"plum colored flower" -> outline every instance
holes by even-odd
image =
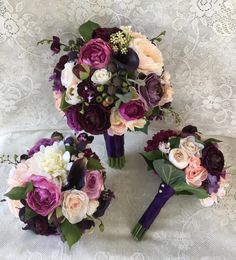
[[[47,179],[44,177],[35,175],[30,177],[29,181],[31,181],[34,187],[32,191],[27,193],[27,200],[26,198],[27,203],[32,210],[39,214],[43,216],[47,216],[50,213],[60,205],[61,193],[60,188],[55,184],[51,182]]]
[[[140,119],[144,117],[144,112],[145,112],[144,108],[143,103],[140,102],[135,100],[133,100],[126,103],[124,103],[120,106],[119,111],[120,115],[126,120],[128,121]]]
[[[38,141],[36,143],[28,152],[28,154],[30,157],[34,155],[36,153],[40,151],[40,147],[42,146],[47,147],[45,146],[50,146],[55,142],[51,139],[47,138],[43,138]]]
[[[100,38],[105,41],[108,42],[109,42],[111,34],[113,34],[119,31],[122,31],[119,28],[115,27],[111,28],[98,28],[93,31],[92,38]]]
[[[104,214],[106,210],[110,204],[112,199],[115,198],[114,193],[110,190],[104,190],[101,194],[101,195],[98,201],[99,201],[99,205],[96,211],[93,215],[93,217],[98,218],[102,217]]]
[[[81,106],[77,105],[79,106],[74,106],[66,110],[65,113],[67,119],[67,123],[70,128],[76,132],[79,132],[81,129],[79,122],[79,115],[81,108]]]
[[[60,52],[60,47],[61,43],[60,42],[60,38],[56,36],[53,36],[53,40],[51,46],[52,47],[50,47],[53,52],[53,54],[56,54]]]
[[[181,137],[185,137],[189,136],[193,135],[192,136],[196,134],[198,131],[197,127],[191,125],[187,125],[189,126],[185,126],[182,130],[181,133]]]
[[[122,69],[131,70],[129,71],[134,71],[138,68],[139,64],[139,58],[137,54],[132,48],[128,48],[127,52],[125,53],[121,53],[120,51],[113,54],[113,57],[115,61],[119,66]]]
[[[145,86],[140,86],[139,88],[139,92],[142,97],[144,100],[148,109],[152,109],[158,105],[164,93],[163,89],[164,85],[161,81],[160,77],[153,73],[150,73],[145,79]]]
[[[201,162],[199,158],[195,157],[192,157],[189,161],[189,165],[185,170],[186,178],[186,182],[190,185],[194,187],[200,187],[202,186],[202,182],[207,179],[208,175],[208,173],[206,169],[205,168],[201,166]]]
[[[93,170],[95,171],[88,171],[86,172],[84,180],[85,184],[82,190],[88,195],[90,199],[98,199],[100,196],[102,189],[104,189],[103,183],[104,183],[102,172]]]
[[[213,175],[217,175],[221,173],[224,167],[224,157],[222,152],[214,145],[209,145],[202,150],[202,156],[201,161],[203,166]]]
[[[110,59],[111,53],[111,49],[110,45],[101,39],[99,38],[95,38],[97,39],[92,39],[82,46],[80,50],[79,61],[77,61],[81,64],[86,64],[93,68],[100,69],[105,67],[108,63]]]

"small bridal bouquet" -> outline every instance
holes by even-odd
[[[207,138],[200,133],[196,127],[190,125],[183,128],[182,131],[162,130],[153,136],[152,140],[148,141],[145,150],[142,154],[147,164],[149,169],[153,170],[162,180],[157,193],[155,197],[132,231],[133,238],[140,241],[144,235],[156,218],[164,205],[173,195],[195,195],[200,201],[203,206],[211,206],[225,195],[225,189],[228,185],[228,175],[224,166],[225,165],[224,156],[218,146],[219,140],[212,138]]]
[[[94,135],[103,134],[105,139],[109,162],[110,166],[116,168],[122,168],[125,162],[124,149],[124,134],[128,131],[142,131],[146,133],[150,120],[161,119],[168,114],[176,116],[171,107],[171,103],[173,99],[173,90],[170,81],[170,75],[164,68],[164,61],[161,52],[158,47],[158,43],[165,32],[150,40],[146,36],[132,30],[130,26],[102,28],[99,24],[89,21],[80,26],[78,37],[67,44],[62,43],[59,37],[53,36],[53,40],[43,40],[38,43],[51,43],[51,50],[55,53],[59,53],[62,48],[65,53],[59,60],[50,79],[53,81],[53,92],[57,109],[62,111],[67,119],[68,126],[76,132],[83,130]]]
[[[102,232],[104,227],[100,217],[104,214],[112,199],[114,197],[113,192],[105,187],[105,171],[98,157],[88,146],[94,138],[83,133],[76,138],[72,136],[65,138],[59,133],[55,132],[51,138],[44,138],[39,140],[28,152],[19,157],[15,156],[14,161],[10,161],[9,157],[1,160],[14,164],[9,176],[8,183],[9,186],[6,195],[10,209],[25,225],[22,230],[30,230],[37,234],[44,235],[60,235],[63,241],[66,241],[70,247],[80,239],[83,234],[95,227],[95,223],[99,221],[99,227]]]

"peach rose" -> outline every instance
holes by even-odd
[[[70,190],[62,193],[62,213],[68,220],[72,225],[81,221],[85,218],[88,211],[89,203],[89,199],[86,193],[80,190]]]
[[[22,206],[21,202],[18,200],[12,200],[8,198],[6,198],[8,205],[8,207],[11,212],[14,216],[18,218],[19,216],[19,210]]]
[[[60,91],[53,91],[54,101],[54,102],[56,109],[60,112],[62,112],[60,108],[62,97],[62,92]]]
[[[111,126],[108,130],[109,135],[120,135],[120,136],[126,133],[128,128],[127,129],[126,122],[120,115],[119,112],[116,108],[112,108],[110,118]]]
[[[196,157],[194,157],[189,160],[189,165],[185,170],[186,178],[186,182],[190,185],[194,187],[199,187],[201,186],[203,181],[207,179],[208,174],[207,170],[203,167],[201,165],[200,159]]]
[[[147,75],[151,73],[155,73],[159,75],[161,75],[163,70],[163,66],[164,66],[162,55],[159,49],[146,38],[146,37],[139,33],[134,32],[130,34],[133,38],[130,43],[130,47],[136,52],[139,58],[139,64],[138,71],[143,73]]]
[[[137,128],[141,128],[140,129],[144,127],[146,123],[146,120],[141,118],[141,119],[134,120],[128,121],[126,125],[128,128],[129,129],[132,131],[134,131],[136,127]]]

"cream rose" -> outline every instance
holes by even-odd
[[[69,62],[65,64],[64,68],[61,73],[61,82],[63,86],[67,88],[68,87],[74,84],[78,84],[80,82],[80,78],[79,80],[75,75],[72,70],[73,70],[74,64],[73,62]]]
[[[99,204],[98,200],[90,200],[88,206],[87,215],[88,215],[92,216],[96,211],[99,205]]]
[[[131,129],[129,130],[134,131],[136,127],[137,128],[141,128],[140,129],[144,127],[147,122],[145,119],[139,119],[135,120],[127,121],[126,125],[128,129]]]
[[[100,84],[102,85],[107,83],[111,78],[111,72],[110,72],[105,69],[98,69],[100,70],[96,70],[93,74],[91,78],[91,81],[96,84]]]
[[[201,157],[201,151],[204,147],[205,146],[201,144],[196,142],[194,136],[189,136],[180,140],[180,148],[181,148],[186,151],[186,152],[189,156],[190,157]]]
[[[112,108],[110,118],[111,127],[108,130],[109,135],[122,135],[126,133],[128,128],[127,129],[126,122],[120,115],[117,109],[116,108]]]
[[[162,55],[159,49],[153,44],[144,36],[139,33],[132,32],[131,35],[133,38],[130,43],[130,47],[136,52],[139,58],[139,64],[138,71],[143,73],[147,75],[151,73],[155,73],[159,75],[159,77],[162,73],[164,64],[163,61]]]
[[[176,149],[172,149],[169,154],[169,161],[176,167],[180,169],[183,169],[187,167],[188,165],[189,157],[187,153],[183,149],[179,148],[174,148]]]
[[[85,218],[88,211],[89,203],[89,199],[86,193],[82,191],[78,190],[69,190],[71,191],[66,191],[62,193],[62,213],[68,220],[72,225],[81,221]]]
[[[77,90],[78,90],[77,86],[79,85],[76,84],[72,84],[72,85],[67,87],[66,93],[65,100],[68,104],[75,105],[81,102],[81,98],[78,94]]]

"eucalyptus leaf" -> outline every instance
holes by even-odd
[[[25,208],[25,212],[24,216],[26,221],[36,216],[37,214],[37,213],[33,211],[30,207],[26,205]]]
[[[195,195],[197,198],[202,199],[209,197],[209,195],[205,189],[201,188],[196,188],[189,185],[185,182],[183,182],[173,183],[172,188],[176,191],[176,195],[177,194],[189,193]]]
[[[118,97],[120,101],[124,103],[128,103],[132,98],[132,94],[133,93],[129,92],[125,94],[121,94],[117,93],[116,96],[117,97]]]
[[[89,41],[92,37],[92,34],[95,29],[100,28],[100,25],[96,23],[89,20],[83,24],[79,27],[79,32],[81,36],[82,36],[85,41]]]

